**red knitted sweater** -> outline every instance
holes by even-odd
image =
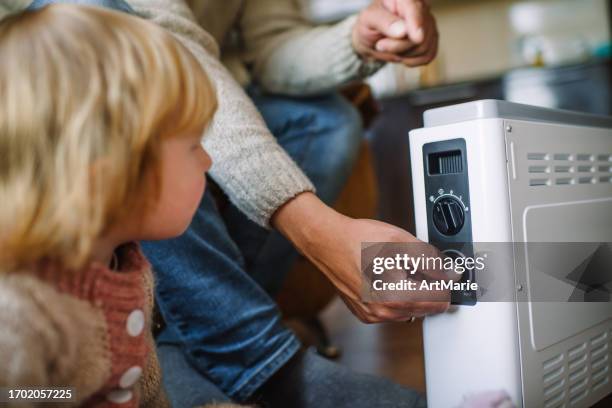
[[[147,354],[151,351],[150,338],[150,320],[152,308],[152,294],[147,292],[153,287],[149,264],[142,254],[137,244],[127,244],[118,249],[119,268],[116,272],[99,263],[94,263],[88,268],[76,273],[60,271],[50,266],[41,268],[35,276],[52,286],[61,293],[73,296],[102,310],[106,323],[108,343],[107,347],[110,360],[111,371],[103,387],[85,401],[83,405],[89,407],[139,407],[140,392],[137,386],[143,371],[147,369]]]

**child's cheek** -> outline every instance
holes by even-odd
[[[191,168],[184,175],[185,181],[189,180],[189,182],[184,185],[182,194],[183,200],[183,204],[181,210],[183,213],[181,218],[187,218],[190,222],[198,208],[205,192],[206,184],[206,177],[200,168],[195,169]]]

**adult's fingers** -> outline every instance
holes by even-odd
[[[367,29],[374,30],[380,33],[385,37],[394,38],[398,39],[407,36],[408,33],[405,21],[403,19],[392,13],[383,7],[377,6],[379,7],[370,7],[362,12],[360,18],[360,24],[364,24]]]
[[[401,310],[405,314],[425,314],[440,313],[445,311],[449,308],[450,292],[445,292],[447,293],[434,297],[427,301],[397,302],[399,301],[375,303],[375,307],[382,307],[400,312]]]
[[[391,54],[401,55],[405,54],[416,47],[416,44],[411,41],[407,39],[401,39],[383,38],[377,42],[375,48],[380,52],[393,53]]]
[[[418,317],[433,314],[442,313],[446,311],[450,305],[449,296],[445,296],[446,300],[445,302],[441,297],[439,300],[419,301],[409,302],[389,302],[371,303],[367,304],[367,309],[369,314],[382,318],[395,320],[413,316],[417,316]]]
[[[430,13],[427,4],[421,0],[396,0],[396,6],[398,14],[403,17],[404,21],[406,22],[408,35],[413,42],[419,44],[425,40],[425,33],[427,29],[426,25],[429,21],[428,17]]]
[[[426,33],[426,37],[421,44],[417,44],[406,52],[405,52],[403,56],[409,58],[413,58],[423,56],[427,54],[431,51],[435,49],[435,46],[439,40],[439,35],[434,23],[433,28]]]
[[[352,313],[359,318],[359,320],[365,323],[400,322],[409,320],[413,317],[424,317],[428,315],[436,314],[445,312],[449,306],[449,302],[418,302],[404,303],[402,307],[391,307],[387,304],[368,304],[367,306],[363,304],[358,304],[347,299],[343,299],[345,303]]]
[[[437,40],[431,49],[425,54],[421,56],[404,58],[401,61],[401,63],[409,67],[416,67],[428,64],[434,59],[437,53],[438,47]]]
[[[408,309],[394,309],[386,307],[382,305],[371,305],[371,310],[370,317],[376,322],[397,322],[406,321],[415,315],[415,317],[420,316],[418,312]]]
[[[393,63],[401,63],[402,61],[402,57],[395,54],[383,52],[374,51],[370,51],[367,53],[368,57],[372,58],[376,60]]]
[[[414,312],[418,314],[427,315],[436,314],[446,312],[450,306],[450,302],[435,301],[437,302],[416,302],[414,308]]]
[[[416,302],[411,304],[405,304],[403,309],[392,308],[382,305],[372,305],[370,315],[378,322],[404,321],[408,320],[412,317],[423,317],[429,315],[443,313],[448,309],[449,304],[444,302]]]

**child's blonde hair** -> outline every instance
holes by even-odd
[[[0,269],[22,267],[43,259],[51,259],[71,268],[79,268],[89,258],[93,242],[141,195],[151,200],[151,194],[144,194],[141,184],[150,170],[158,174],[159,148],[162,140],[167,137],[203,131],[217,106],[214,91],[205,73],[192,55],[161,28],[138,18],[98,8],[70,5],[52,5],[35,12],[24,12],[0,21]]]

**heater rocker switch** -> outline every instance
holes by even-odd
[[[433,220],[436,228],[442,235],[451,236],[458,234],[464,225],[465,217],[464,207],[460,201],[453,197],[442,197],[435,202],[433,206]]]

